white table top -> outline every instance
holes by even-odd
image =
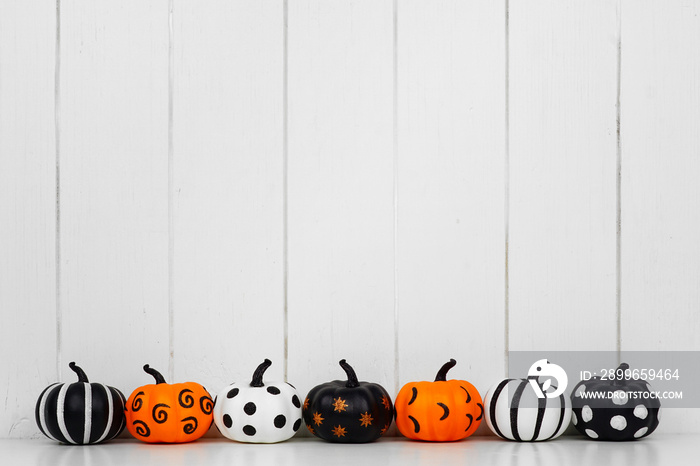
[[[345,445],[328,443],[314,438],[295,438],[287,442],[266,445],[237,443],[221,438],[205,438],[189,444],[169,445],[157,445],[145,444],[133,439],[119,439],[102,445],[82,446],[65,446],[44,439],[26,440],[0,440],[0,463],[6,465],[45,465],[49,466],[112,465],[186,466],[195,465],[301,465],[318,464],[349,465],[441,465],[446,464],[499,466],[529,465],[548,466],[570,464],[648,465],[669,464],[676,465],[697,464],[700,440],[699,434],[658,434],[639,441],[625,442],[597,442],[577,436],[565,436],[549,442],[521,443],[506,441],[490,436],[472,437],[463,441],[451,443],[428,443],[411,441],[401,437],[383,438],[374,443]]]

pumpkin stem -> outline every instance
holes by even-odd
[[[613,386],[617,386],[618,387],[626,385],[625,372],[630,368],[629,364],[625,363],[621,363],[618,367],[615,372],[615,377],[613,381]],[[618,371],[622,371],[622,376],[620,377],[617,375]]]
[[[444,364],[438,372],[435,378],[435,381],[446,381],[446,376],[448,371],[456,365],[456,361],[454,359],[450,359],[450,361]]]
[[[355,372],[353,368],[347,363],[345,359],[342,359],[339,363],[340,365],[346,373],[348,378],[346,385],[347,388],[355,388],[359,386],[359,383]]]
[[[253,375],[252,380],[250,384],[251,387],[264,387],[263,379],[263,375],[266,370],[270,367],[272,363],[269,359],[265,359],[264,362],[259,365],[256,369]]]
[[[86,383],[90,383],[84,371],[78,366],[77,366],[75,362],[70,362],[69,365],[70,369],[71,369],[77,374],[78,378],[78,382]]]
[[[143,366],[143,370],[154,377],[157,385],[158,384],[166,383],[164,378],[161,373],[160,374],[157,370],[150,368],[149,364],[147,364]]]

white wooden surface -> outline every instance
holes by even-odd
[[[318,383],[343,377],[337,362],[346,357],[363,379],[382,383],[393,395],[408,380],[429,380],[445,359],[458,359],[453,376],[473,381],[482,392],[506,371],[508,349],[593,350],[700,350],[699,234],[700,70],[700,1],[431,2],[427,0],[244,0],[199,3],[187,0],[92,2],[31,0],[0,5],[0,438],[40,437],[32,416],[37,395],[50,381],[74,379],[66,364],[76,359],[94,380],[117,386],[127,393],[150,380],[140,369],[146,361],[175,381],[198,380],[214,393],[232,381],[245,379],[265,356],[273,360],[269,378],[287,378],[303,394]],[[700,432],[697,419],[680,411],[666,413],[659,432]],[[593,441],[586,454],[616,453]]]
[[[622,128],[622,287],[622,350],[652,350],[697,351],[700,345],[700,316],[698,312],[700,300],[700,160],[700,60],[697,43],[700,38],[700,2],[674,2],[673,8],[666,8],[654,2],[623,2],[622,13],[623,65],[621,107],[624,124]],[[667,410],[664,421],[683,425],[689,430],[700,431],[699,408],[691,411]]]
[[[596,442],[579,437],[561,438],[547,442],[523,443],[506,441],[493,437],[470,438],[459,442],[437,443],[410,441],[403,438],[389,438],[366,444],[337,444],[325,442],[315,438],[295,438],[286,442],[269,445],[236,443],[225,439],[207,439],[181,445],[146,445],[133,439],[112,441],[106,444],[86,447],[58,445],[47,440],[0,440],[0,456],[7,464],[45,466],[120,465],[127,464],[137,466],[187,466],[192,464],[303,465],[320,463],[338,465],[455,465],[532,466],[556,464],[579,465],[602,464],[634,464],[640,466],[655,466],[659,464],[671,464],[681,466],[697,464],[697,434],[674,435],[655,434],[643,440],[631,442]]]
[[[346,376],[337,362],[344,358],[355,369],[360,380],[372,380],[390,389],[394,387],[394,288],[393,117],[392,94],[393,13],[391,0],[334,1],[310,0],[290,2],[288,14],[288,247],[289,379],[303,394],[322,381],[342,379]]]
[[[508,256],[510,329],[510,350],[615,350],[617,343],[616,290],[616,161],[617,17],[615,0],[596,0],[589,2],[510,2],[509,104],[510,138],[509,173],[509,252]]]
[[[483,394],[497,380],[506,374],[504,353],[505,327],[505,152],[505,4],[487,1],[465,2],[457,1],[439,3],[418,1],[401,2],[397,12],[398,49],[397,54],[397,162],[395,182],[397,186],[397,245],[398,373],[401,384],[417,380],[433,380],[438,369],[452,357],[458,361],[448,376],[471,381]]]
[[[283,120],[283,54],[284,18],[282,1],[205,2],[176,0],[173,5],[174,74],[172,164],[173,173],[172,290],[174,380],[181,381],[197,379],[214,393],[231,383],[250,379],[256,366],[268,357],[273,363],[266,375],[266,380],[283,380],[285,368],[284,325]]]
[[[60,262],[57,270],[60,277],[60,365],[62,380],[76,380],[67,365],[74,360],[95,380],[119,387],[128,392],[153,379],[140,369],[146,362],[166,373],[168,365],[168,54],[167,2],[113,1],[103,0],[88,3],[63,0],[60,5],[60,109],[59,122]]]
[[[56,169],[54,118],[54,63],[56,44],[55,4],[40,0],[9,4],[0,2],[0,374],[0,437],[29,437],[37,432],[31,408],[41,390],[57,378],[56,357],[57,318],[56,313]],[[31,54],[33,60],[27,60],[26,55]]]

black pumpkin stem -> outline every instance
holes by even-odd
[[[84,371],[78,366],[77,366],[75,362],[70,362],[69,365],[70,369],[74,371],[77,374],[78,378],[78,382],[86,383],[90,383]]]
[[[625,363],[621,363],[618,367],[615,372],[615,377],[613,380],[613,386],[620,387],[626,385],[627,380],[625,378],[625,372],[630,368],[629,364]],[[619,378],[617,374],[621,369],[622,371],[622,376],[620,377]]]
[[[438,372],[435,378],[435,382],[442,381],[446,381],[447,372],[456,365],[456,361],[454,359],[450,359],[450,361],[444,364]]]
[[[148,364],[147,364],[143,366],[143,370],[154,377],[157,384],[167,383],[166,382],[164,378],[161,373],[160,373],[156,370],[151,368]]]
[[[355,388],[360,385],[354,369],[347,363],[345,359],[339,361],[340,365],[346,373],[348,380],[346,384],[346,388]]]
[[[259,365],[256,369],[253,375],[252,380],[250,384],[251,387],[264,387],[263,379],[263,375],[266,370],[270,367],[272,363],[269,359],[265,359],[264,362]]]

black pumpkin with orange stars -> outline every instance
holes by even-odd
[[[303,419],[310,432],[316,436],[327,441],[345,443],[364,443],[376,440],[388,430],[393,418],[393,404],[387,391],[379,384],[367,382],[359,382],[353,368],[343,359],[339,363],[347,375],[347,381],[337,380],[318,385],[309,392],[303,404]]]

